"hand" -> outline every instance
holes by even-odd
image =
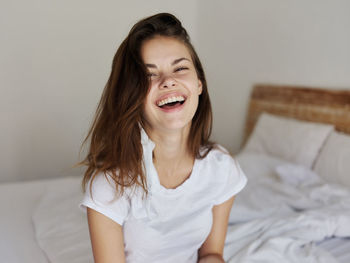
[[[225,262],[222,256],[218,254],[211,254],[207,255],[199,259],[198,263],[225,263]]]

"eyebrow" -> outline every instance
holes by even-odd
[[[187,58],[183,57],[175,60],[171,63],[172,66],[175,65],[184,60],[191,61]],[[156,68],[158,67],[154,64],[145,64],[146,67],[152,68]]]

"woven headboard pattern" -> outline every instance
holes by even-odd
[[[259,116],[262,112],[266,112],[277,115],[308,121],[332,124],[336,127],[336,130],[350,134],[350,90],[336,90],[315,88],[296,86],[290,86],[263,84],[259,84],[254,87],[251,95],[245,129],[245,142],[251,133]]]

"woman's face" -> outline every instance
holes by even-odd
[[[147,68],[150,81],[149,91],[144,104],[144,116],[147,126],[152,130],[172,131],[190,127],[192,119],[197,109],[199,96],[202,91],[202,84],[198,77],[190,54],[186,46],[178,40],[168,37],[158,36],[144,42],[141,48],[141,56]]]

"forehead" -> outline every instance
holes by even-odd
[[[171,62],[176,59],[183,57],[188,59],[192,61],[190,53],[185,45],[180,41],[176,39],[169,37],[157,36],[157,37],[147,40],[142,44],[141,49],[141,56],[144,63],[156,63]]]

